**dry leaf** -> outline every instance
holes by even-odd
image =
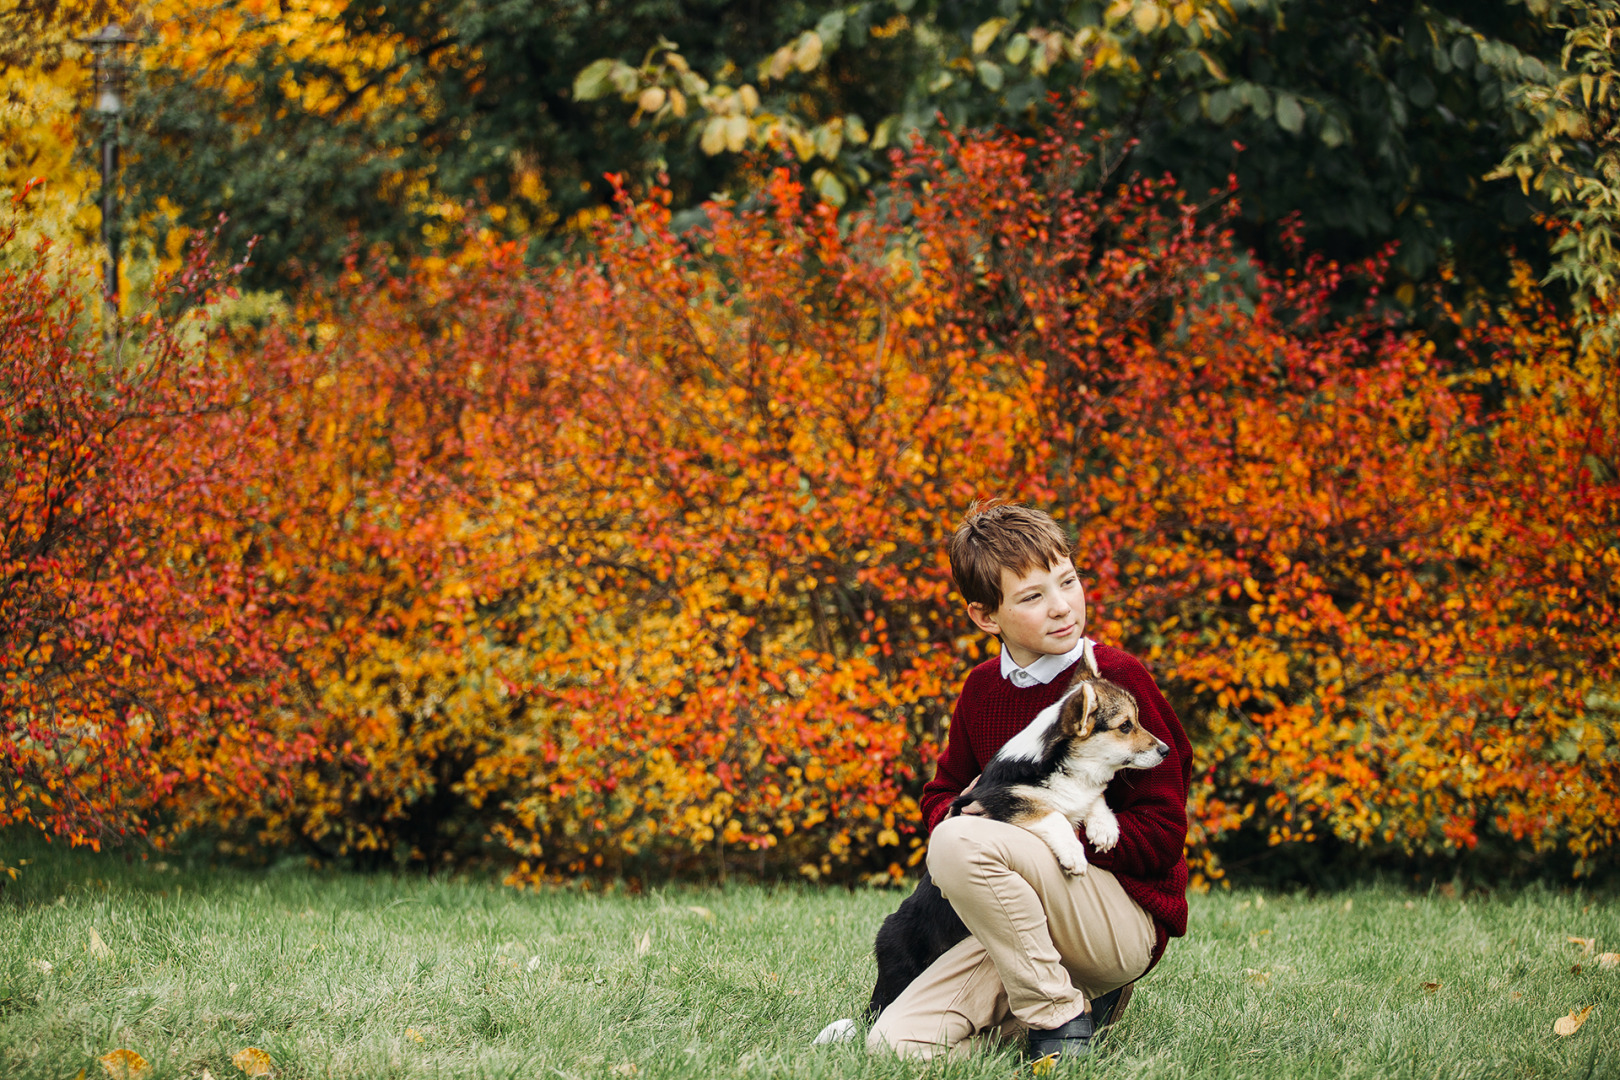
[[[87,946],[87,950],[92,957],[99,960],[111,959],[113,955],[112,951],[105,943],[95,928],[92,927],[89,932],[89,938]]]
[[[1570,968],[1570,973],[1578,975],[1582,970],[1582,966],[1580,963],[1576,963]]]
[[[530,957],[525,966],[525,970],[530,973],[538,971],[543,965],[543,961],[541,956],[537,954]]]
[[[209,1070],[205,1067],[197,1080],[214,1080],[214,1078]]]
[[[1571,944],[1578,945],[1581,949],[1582,955],[1592,955],[1595,949],[1596,942],[1596,938],[1586,938],[1570,936],[1566,940]]]
[[[236,1067],[249,1077],[261,1077],[271,1075],[273,1061],[269,1054],[257,1047],[248,1047],[234,1054],[231,1060]]]
[[[1344,902],[1342,908],[1344,912],[1348,913],[1353,910],[1353,899],[1347,898]]]
[[[1585,1022],[1589,1015],[1593,1010],[1593,1006],[1590,1005],[1583,1009],[1578,1011],[1572,1009],[1568,1016],[1558,1018],[1554,1025],[1554,1030],[1557,1035],[1562,1037],[1574,1034]]]
[[[1036,1060],[1030,1066],[1032,1074],[1036,1076],[1043,1076],[1051,1072],[1059,1059],[1059,1055],[1054,1053]]]
[[[1251,968],[1245,968],[1244,973],[1245,977],[1252,985],[1261,986],[1265,985],[1269,980],[1272,974],[1269,970],[1265,971]]]
[[[418,1044],[424,1043],[424,1037],[418,1030],[413,1027],[408,1027],[405,1032],[405,1036]]]
[[[628,1077],[634,1077],[640,1071],[635,1063],[627,1061],[613,1067],[611,1071],[614,1075]]]
[[[1620,953],[1610,952],[1605,952],[1598,957],[1598,962],[1600,970],[1612,970],[1620,966]]]
[[[97,1059],[112,1080],[139,1080],[150,1071],[149,1063],[138,1052],[120,1048],[112,1051]]]
[[[635,946],[635,954],[638,956],[645,956],[650,952],[651,946],[651,933],[648,929],[637,942]]]
[[[1441,988],[1442,984],[1440,981],[1431,981],[1422,984],[1424,989],[1431,993],[1437,992]]]
[[[688,910],[707,920],[712,921],[715,917],[713,912],[709,909],[705,907],[697,905],[689,905]]]
[[[50,961],[42,959],[31,960],[28,967],[42,975],[50,974],[53,969],[53,965]]]

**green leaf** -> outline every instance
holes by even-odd
[[[845,14],[841,11],[833,11],[819,20],[815,28],[817,34],[822,41],[825,49],[829,51],[835,50],[840,43],[845,25]]]
[[[1030,40],[1027,35],[1021,33],[1013,36],[1010,40],[1005,50],[1005,57],[1010,64],[1016,65],[1021,64],[1030,51]]]
[[[1276,99],[1274,113],[1278,126],[1289,133],[1298,134],[1302,131],[1305,117],[1304,111],[1298,100],[1291,94],[1279,93]]]
[[[574,82],[572,95],[575,101],[591,101],[605,96],[612,87],[610,77],[614,67],[621,62],[613,58],[603,58],[593,62],[578,74]]]
[[[848,195],[846,187],[836,175],[827,169],[818,169],[813,175],[812,180],[816,189],[825,201],[836,207],[842,207],[847,200]]]
[[[1004,74],[1001,68],[993,62],[987,61],[980,61],[975,65],[980,80],[991,91],[999,91],[1004,83]]]

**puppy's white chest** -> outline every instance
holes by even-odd
[[[1044,785],[1055,808],[1077,826],[1088,816],[1096,803],[1103,797],[1103,787],[1090,778],[1070,773],[1058,773],[1049,778]]]

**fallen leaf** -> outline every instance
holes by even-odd
[[[1572,1009],[1568,1015],[1555,1021],[1554,1030],[1557,1035],[1562,1037],[1572,1035],[1583,1025],[1594,1007],[1590,1005],[1583,1009],[1578,1011]]]
[[[612,1073],[619,1076],[630,1077],[636,1076],[639,1070],[635,1063],[627,1061],[615,1066],[611,1070]]]
[[[1570,936],[1566,940],[1571,944],[1578,945],[1581,949],[1582,955],[1592,955],[1595,949],[1596,942],[1596,938],[1586,938]]]
[[[29,967],[40,974],[50,974],[54,966],[50,961],[42,959],[36,959],[29,962]]]
[[[1244,971],[1245,978],[1253,985],[1262,986],[1270,979],[1272,974],[1269,970],[1263,971],[1247,967]]]
[[[1439,890],[1442,896],[1448,899],[1454,899],[1457,895],[1457,889],[1454,883],[1447,882],[1440,885]]]
[[[530,973],[538,971],[543,965],[543,961],[541,956],[537,954],[530,957],[525,965],[525,970]]]
[[[690,905],[687,909],[706,920],[712,921],[715,917],[713,912],[706,907],[697,905]]]
[[[1408,910],[1413,910],[1416,906],[1415,902],[1411,900],[1407,900],[1404,904],[1404,908]]]
[[[146,1075],[150,1068],[149,1063],[137,1052],[127,1049],[119,1048],[97,1059],[112,1080],[139,1080]]]
[[[1582,970],[1582,966],[1579,962],[1571,966],[1570,973],[1573,974],[1579,974]]]
[[[1620,966],[1620,953],[1610,952],[1605,952],[1598,957],[1598,962],[1600,970],[1612,970]]]
[[[418,1044],[424,1043],[424,1037],[418,1030],[413,1027],[408,1027],[405,1032],[406,1037],[412,1040]]]
[[[1342,910],[1347,913],[1351,912],[1353,908],[1353,899],[1347,898],[1342,906]]]
[[[638,956],[645,956],[650,952],[652,939],[650,930],[647,930],[637,942],[635,946],[635,954]]]
[[[1423,982],[1423,989],[1431,993],[1437,992],[1441,988],[1442,984],[1440,981]]]
[[[205,1067],[197,1079],[198,1080],[214,1080],[214,1078],[209,1070]]]
[[[271,1075],[273,1061],[269,1054],[257,1047],[248,1047],[234,1054],[231,1060],[236,1067],[249,1077],[261,1077]]]
[[[1053,1071],[1059,1058],[1058,1054],[1054,1053],[1036,1060],[1030,1064],[1032,1074],[1036,1076],[1043,1076]]]
[[[105,943],[95,928],[92,927],[89,932],[89,939],[87,945],[87,950],[92,957],[99,960],[109,959],[113,958],[113,952]]]

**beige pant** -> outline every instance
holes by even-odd
[[[879,1017],[866,1042],[872,1052],[890,1049],[906,1057],[926,1058],[945,1051],[956,1057],[972,1050],[973,1040],[1019,1037],[1026,1027],[1055,1028],[1084,1011],[1088,1000],[1134,980],[1146,970],[1156,935],[1151,917],[1126,894],[1112,873],[1093,867],[1075,878],[1064,874],[1046,842],[1020,827],[975,816],[960,816],[941,823],[932,834],[927,861],[930,873],[971,932],[916,979]]]

